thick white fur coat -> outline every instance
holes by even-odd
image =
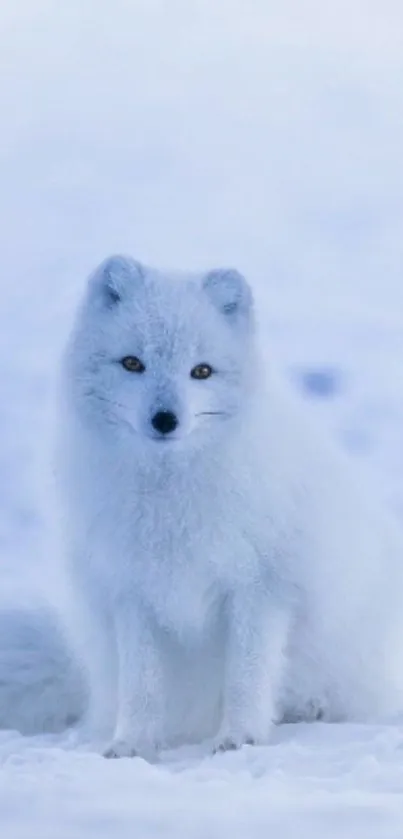
[[[126,257],[108,259],[91,277],[66,354],[62,375],[57,477],[61,499],[64,566],[70,593],[67,615],[74,660],[82,665],[83,678],[69,670],[67,680],[54,680],[36,724],[56,728],[81,714],[83,736],[110,755],[153,754],[164,747],[211,737],[216,749],[270,741],[271,724],[284,719],[370,719],[388,717],[403,710],[403,538],[397,523],[367,498],[345,457],[326,442],[306,418],[302,407],[261,363],[256,352],[252,296],[246,281],[236,271],[216,271],[202,277],[175,277],[150,270]],[[9,666],[6,687],[0,680],[0,724],[7,724],[7,701],[19,685]],[[50,662],[49,641],[44,632],[38,642],[37,694]],[[158,411],[175,416],[178,426],[164,435],[151,425]],[[143,370],[130,373],[121,362],[128,357],[140,359]],[[203,380],[190,374],[199,364],[211,366],[212,374]],[[63,692],[63,712],[51,714],[57,691]],[[19,727],[31,730],[26,702]],[[60,644],[60,660],[67,655]]]

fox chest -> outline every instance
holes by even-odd
[[[189,504],[180,508],[173,503],[156,503],[156,499],[149,498],[147,504],[136,509],[135,514],[122,516],[122,509],[117,514],[112,527],[108,527],[106,519],[98,519],[101,529],[108,528],[108,538],[101,538],[99,543],[108,572],[110,591],[114,589],[117,596],[131,592],[147,604],[162,626],[198,630],[216,620],[230,591],[255,579],[258,573],[257,555],[243,534],[245,530],[239,516],[233,516],[229,522],[223,510],[207,504]]]
[[[155,539],[147,546],[137,543],[133,568],[136,586],[162,626],[175,629],[179,632],[191,630],[199,631],[215,621],[222,608],[228,586],[228,574],[225,570],[229,564],[226,560],[227,548],[217,534],[207,533],[200,534],[194,539],[187,533],[183,532],[179,538],[167,537],[167,533],[158,543]]]

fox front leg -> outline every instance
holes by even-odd
[[[289,617],[283,605],[277,603],[270,597],[258,595],[253,591],[241,596],[234,595],[230,604],[228,619],[228,635],[224,687],[222,723],[214,745],[214,751],[224,751],[238,748],[245,744],[259,744],[268,742],[271,728],[275,720],[284,669],[284,653],[288,637]]]
[[[104,755],[111,758],[141,756],[149,760],[156,759],[161,738],[163,709],[163,693],[161,661],[156,629],[141,605],[127,602],[119,610],[119,614],[115,617],[118,669],[117,716],[113,740]]]

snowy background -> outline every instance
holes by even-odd
[[[40,543],[43,525],[37,499],[35,465],[47,434],[45,411],[60,350],[87,272],[107,254],[122,250],[154,265],[190,268],[235,265],[247,273],[256,291],[267,363],[279,363],[346,447],[386,501],[403,517],[403,9],[401,0],[202,0],[4,0],[0,9],[0,233],[2,254],[0,324],[0,578],[3,589],[37,587],[41,577]],[[167,756],[160,768],[129,760],[111,762],[69,749],[68,744],[50,738],[24,739],[13,733],[0,733],[0,831],[3,839],[110,839],[164,837],[254,839],[334,839],[401,839],[403,832],[403,727],[329,726],[317,725],[279,728],[271,747],[211,758],[196,751]]]

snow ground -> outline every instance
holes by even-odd
[[[45,408],[60,350],[84,276],[104,255],[120,249],[159,266],[198,267],[233,263],[246,272],[255,286],[268,364],[274,356],[299,387],[308,386],[313,405],[386,500],[403,516],[403,157],[403,43],[403,11],[399,0],[340,0],[332,5],[315,0],[191,0],[83,0],[61,4],[48,0],[8,1],[0,8],[0,102],[2,118],[0,145],[0,222],[2,253],[0,325],[0,572],[3,589],[33,598],[44,576],[40,547],[44,524],[37,499],[35,459],[46,440]],[[327,726],[319,725],[278,728],[271,747],[211,758],[195,750],[165,757],[160,767],[138,761],[107,762],[54,738],[23,738],[14,733],[0,732],[0,830],[5,839],[117,837],[246,837],[386,839],[403,836],[403,726]]]
[[[401,839],[403,816],[403,729],[360,726],[329,726],[319,725],[285,726],[278,730],[271,746],[264,748],[245,747],[240,753],[208,757],[195,750],[167,756],[161,766],[152,766],[140,760],[106,761],[98,756],[70,751],[43,738],[29,741],[6,733],[0,741],[1,766],[0,803],[2,835],[8,839],[56,839],[158,837],[197,839],[221,839],[224,835],[236,839],[274,837],[281,839],[341,838],[368,839]]]

